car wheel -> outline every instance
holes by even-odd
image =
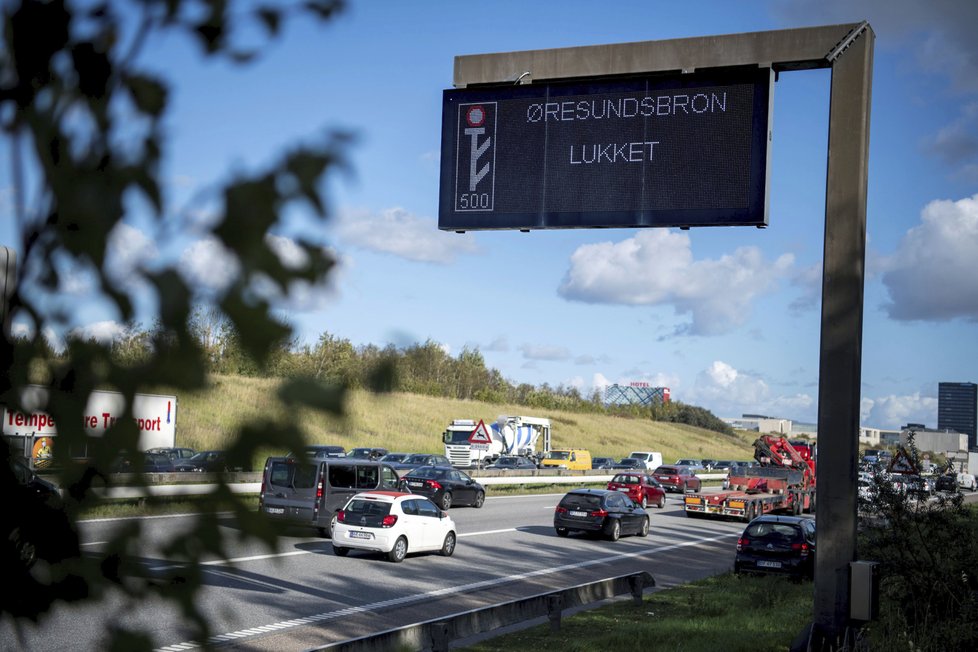
[[[396,563],[403,561],[407,553],[408,547],[407,539],[403,536],[400,536],[396,541],[393,547],[387,556],[388,556],[389,561]]]
[[[643,522],[640,530],[638,534],[641,537],[645,537],[649,534],[650,526],[650,522],[647,515]]]
[[[682,492],[683,494],[688,493],[689,490],[688,483],[684,483],[682,488]]]
[[[647,502],[647,498],[644,494],[641,499],[641,506],[643,509],[647,508],[648,504]]]
[[[449,532],[446,536],[439,554],[443,556],[448,557],[452,555],[456,546],[456,536],[454,532]]]
[[[657,504],[657,508],[662,509],[664,508],[665,504],[665,496],[663,495],[658,498]]]
[[[443,495],[440,502],[440,507],[444,510],[449,510],[452,504],[452,494],[446,491]]]
[[[344,547],[340,547],[335,545],[333,547],[333,551],[336,556],[345,557],[349,554],[349,549]]]
[[[335,513],[331,518],[329,525],[328,531],[325,535],[331,538],[337,522],[337,516]]]
[[[481,508],[485,501],[485,492],[479,491],[476,495],[473,505],[476,508]]]
[[[620,523],[617,519],[613,519],[611,523],[607,537],[611,541],[616,541],[620,538],[621,532],[621,528]]]
[[[559,537],[565,537],[569,536],[569,530],[566,528],[561,527],[557,527],[556,529],[555,527],[556,533]]]

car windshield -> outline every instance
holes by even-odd
[[[570,454],[569,451],[552,451],[546,455],[547,459],[562,460],[567,460]]]
[[[202,463],[208,459],[208,453],[204,452],[196,454],[189,459],[189,462],[194,463]]]
[[[678,474],[678,469],[671,467],[660,467],[656,469],[655,473],[659,475],[674,475]]]
[[[496,466],[515,466],[517,463],[517,459],[512,457],[500,457],[495,463]]]
[[[641,461],[635,458],[624,458],[618,463],[624,466],[638,466]]]
[[[360,516],[385,516],[390,513],[391,505],[390,503],[372,500],[360,499],[353,498],[343,510],[349,514]]]
[[[784,523],[764,522],[749,525],[746,532],[749,537],[756,538],[774,538],[792,539],[800,537],[800,528],[796,525]]]
[[[379,461],[388,462],[400,462],[404,460],[407,456],[405,454],[397,453],[391,453],[382,457]]]
[[[612,482],[622,484],[640,484],[641,480],[640,480],[639,476],[633,475],[627,475],[619,474],[613,477]]]
[[[404,463],[409,464],[422,464],[426,462],[429,456],[426,454],[413,454],[408,456],[404,459]]]

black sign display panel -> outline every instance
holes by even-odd
[[[769,120],[773,76],[770,69],[754,68],[705,73],[579,82],[485,87],[444,91],[443,104],[439,229],[452,230],[700,226],[766,226]]]

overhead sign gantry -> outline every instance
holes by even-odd
[[[448,230],[500,228],[517,229],[618,226],[691,226],[723,223],[715,205],[691,204],[688,209],[709,216],[697,223],[675,217],[684,209],[662,200],[669,184],[655,185],[656,162],[667,162],[674,168],[684,160],[675,154],[656,161],[658,135],[644,131],[652,116],[642,116],[643,131],[615,131],[593,136],[575,132],[581,143],[568,136],[565,122],[598,125],[598,120],[577,120],[580,101],[608,100],[625,111],[625,99],[696,94],[702,89],[718,88],[716,79],[707,85],[685,75],[713,74],[744,66],[780,72],[820,68],[831,70],[819,376],[818,551],[811,650],[834,645],[851,633],[850,563],[855,559],[857,434],[859,419],[869,133],[874,34],[867,22],[696,38],[461,56],[455,58],[454,89],[464,89],[473,95],[445,93],[439,227]],[[488,136],[510,139],[509,108],[504,102],[521,102],[524,136],[543,125],[563,146],[551,150],[546,138],[527,138],[526,147],[490,161]],[[703,199],[702,181],[729,175],[743,180],[743,160],[725,139],[745,132],[743,126],[716,132],[728,154],[715,159],[719,167],[699,169],[693,188],[682,191],[688,200]],[[643,174],[595,176],[607,184],[592,183],[577,171],[589,191],[579,192],[559,174],[575,165],[597,169],[599,157],[606,166],[643,167]],[[486,191],[483,182],[507,179],[522,150],[528,160],[519,170],[527,184],[521,192],[503,188]],[[675,85],[693,81],[680,92],[653,86],[652,77]],[[649,78],[647,89],[613,87],[636,78]],[[572,203],[550,191],[551,183],[572,194]],[[595,204],[594,194],[619,195],[623,198],[601,199],[612,204]],[[526,117],[538,115],[554,121],[530,123]],[[741,215],[747,224],[758,221],[758,213]],[[575,164],[574,144],[584,145]],[[491,96],[509,84],[509,94]],[[689,143],[697,143],[696,134],[688,131]],[[750,184],[760,178],[751,171]],[[693,106],[683,98],[679,107]],[[615,142],[615,150],[600,148]],[[531,90],[515,90],[529,83]],[[596,162],[585,164],[585,154]]]

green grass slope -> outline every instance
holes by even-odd
[[[375,395],[364,390],[349,393],[345,418],[330,418],[311,412],[299,415],[310,443],[337,444],[349,449],[355,446],[380,446],[392,451],[443,452],[441,434],[452,419],[463,418],[492,422],[500,415],[523,415],[549,418],[553,425],[553,446],[586,448],[595,456],[623,457],[633,450],[660,451],[667,463],[683,457],[729,459],[752,459],[754,433],[740,432],[730,436],[690,426],[595,414],[539,410],[517,405],[503,405],[402,393]],[[178,395],[177,445],[203,450],[224,448],[238,426],[251,420],[281,416],[283,408],[275,396],[281,380],[275,379],[216,375],[207,391]]]

